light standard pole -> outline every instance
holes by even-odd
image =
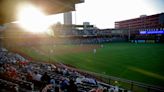
[[[52,41],[51,37],[51,33],[50,35],[49,38],[49,64],[51,61],[50,62],[51,54],[52,50],[51,52],[52,47],[51,49],[52,42],[51,39]]]
[[[52,60],[51,57],[54,51],[53,50],[54,45],[53,44],[53,36],[54,34],[52,26],[51,25],[49,32],[50,30],[49,38],[48,36],[49,40],[49,63],[52,62],[50,60]]]
[[[130,41],[131,34],[130,33],[130,25],[128,25],[128,41]]]

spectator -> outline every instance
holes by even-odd
[[[119,87],[118,86],[114,86],[114,92],[118,92],[119,91]]]
[[[28,72],[26,76],[27,81],[32,81],[33,77],[32,78],[32,73],[30,72]]]
[[[73,80],[72,79],[69,81],[68,92],[79,92],[77,90],[77,86],[75,85]]]
[[[79,75],[78,74],[77,72],[73,70],[73,72],[71,74],[72,77],[75,78]]]
[[[89,92],[96,92],[96,88],[92,88]]]
[[[61,92],[60,85],[59,86],[59,81],[55,81],[55,92]]]
[[[95,91],[98,92],[103,92],[103,89],[101,88],[99,88]]]
[[[107,92],[107,88],[105,88],[104,87],[103,92]]]
[[[62,78],[62,82],[61,80],[60,87],[62,91],[63,91],[67,89],[69,84],[67,79],[63,77]]]
[[[48,73],[46,71],[41,78],[41,81],[47,84],[50,82],[50,76],[46,74]]]
[[[68,71],[65,67],[62,71],[63,75],[66,76],[68,72]]]
[[[42,76],[41,74],[40,74],[36,71],[35,71],[33,76],[33,80],[40,81]]]
[[[5,70],[4,74],[6,77],[12,77],[10,76],[10,72],[7,68],[6,71]]]
[[[51,68],[52,70],[56,70],[56,66],[52,64],[51,63]]]
[[[41,92],[48,92],[48,89],[49,91],[52,87],[52,84],[49,84],[47,85],[43,88]]]
[[[51,78],[50,83],[51,84],[52,84],[55,89],[56,84],[55,79]]]
[[[108,88],[108,92],[114,92],[115,90],[112,86],[109,90]]]
[[[14,80],[17,76],[17,72],[15,68],[14,68],[10,70],[10,75]]]
[[[76,84],[81,84],[82,82],[82,77],[77,77],[76,80]]]
[[[0,73],[4,73],[5,71],[5,70],[1,65],[0,69]]]

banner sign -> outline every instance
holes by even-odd
[[[164,30],[160,30],[158,31],[140,31],[140,34],[164,34]]]

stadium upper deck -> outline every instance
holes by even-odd
[[[2,24],[14,21],[16,20],[16,15],[17,17],[16,12],[18,7],[16,7],[20,5],[27,4],[25,3],[31,4],[37,7],[41,8],[42,11],[49,15],[54,14],[66,12],[75,10],[75,4],[84,2],[84,0],[0,0],[0,24]]]

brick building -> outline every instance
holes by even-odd
[[[164,28],[164,13],[158,13],[160,14],[148,15],[150,16],[145,15],[141,15],[139,18],[135,18],[121,21],[116,21],[115,24],[115,28],[118,29],[124,29],[129,30],[128,34],[127,34],[129,37],[129,39],[152,39],[156,40],[156,38],[160,39],[162,42],[164,39],[163,40]],[[148,32],[153,34],[142,34],[140,33],[143,32],[147,33],[147,31],[150,31]],[[163,32],[158,32],[158,31],[162,31]]]

